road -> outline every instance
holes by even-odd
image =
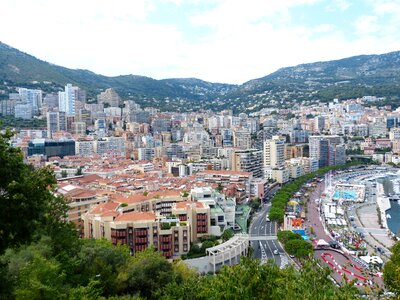
[[[331,249],[325,249],[321,251],[315,251],[314,254],[315,258],[319,259],[323,265],[329,266],[333,270],[332,277],[339,283],[343,282],[344,275],[350,279],[356,279],[358,284],[364,285],[365,280],[359,279],[366,277],[368,281],[379,286],[382,286],[382,279],[371,275],[366,275],[368,271],[360,262],[350,255],[342,254]],[[324,184],[320,182],[310,196],[310,199],[307,204],[308,206],[307,215],[305,223],[305,226],[308,230],[311,226],[316,239],[323,239],[328,242],[332,240],[332,238],[325,230],[320,217],[320,209],[319,204],[316,203],[315,199],[320,199],[324,189]],[[342,177],[347,177],[345,181],[350,182],[350,178],[356,179],[357,175],[365,172],[358,172],[355,174],[342,174],[334,178],[337,180]],[[367,188],[368,194],[366,203],[367,205],[373,201],[369,187],[368,185]],[[347,211],[348,215],[356,215],[354,209],[357,204],[355,204],[350,206],[349,210]],[[351,222],[356,228],[358,224],[356,220]],[[345,274],[342,268],[345,268],[349,273]],[[356,182],[361,182],[359,178]]]
[[[288,258],[281,246],[276,238],[277,226],[276,222],[268,221],[266,219],[270,208],[272,203],[268,202],[267,203],[263,203],[261,209],[253,216],[253,220],[249,228],[249,232],[252,237],[260,237],[260,239],[251,241],[252,248],[254,249],[253,257],[256,258],[261,259],[262,263],[266,262],[269,259],[273,259],[278,266],[283,267],[288,263]],[[279,188],[275,188],[266,197],[267,201],[270,200],[277,190]],[[274,239],[269,240],[261,239],[266,236],[269,236]],[[274,251],[276,252],[279,254],[274,254]]]

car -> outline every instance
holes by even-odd
[[[293,255],[289,255],[289,257],[293,259],[294,258],[296,257]]]
[[[279,253],[277,249],[276,248],[273,252],[274,255],[279,255]]]

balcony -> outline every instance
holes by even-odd
[[[168,243],[172,242],[172,237],[170,236],[161,236],[160,238],[160,242],[164,243]]]
[[[134,234],[136,236],[147,236],[148,234],[148,233],[147,229],[135,229]]]

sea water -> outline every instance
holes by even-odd
[[[389,228],[392,232],[398,236],[400,236],[400,206],[398,202],[396,201],[390,201],[391,207],[390,209],[386,211],[386,215],[390,215],[392,217],[387,219],[387,224]],[[388,177],[377,179],[377,181],[383,183],[384,191],[386,196],[390,195],[389,194],[393,193],[393,185],[392,180],[396,178],[395,176],[388,176]]]
[[[391,208],[386,212],[392,217],[387,219],[387,223],[389,228],[392,232],[398,236],[400,236],[400,206],[397,201],[391,201]]]

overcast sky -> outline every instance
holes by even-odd
[[[269,74],[282,67],[317,61],[337,59],[360,54],[377,54],[400,50],[400,0],[252,0],[37,0],[0,0],[0,41],[49,62],[71,68],[87,69],[108,76],[131,74],[147,76],[157,79],[185,77],[194,77],[213,82],[240,83]]]

